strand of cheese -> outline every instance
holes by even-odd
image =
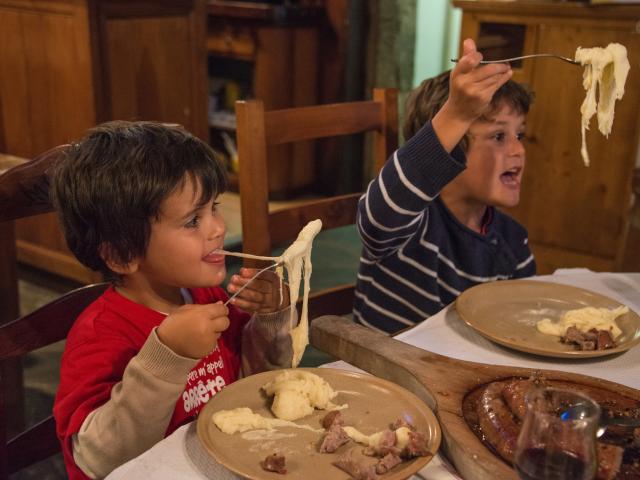
[[[600,131],[606,138],[610,134],[614,116],[615,101],[621,99],[624,93],[624,88],[630,65],[627,56],[627,50],[622,44],[612,43],[605,48],[584,48],[578,47],[575,54],[575,60],[585,67],[583,74],[583,86],[587,92],[580,109],[582,117],[581,126],[582,141],[581,154],[585,165],[589,166],[589,158],[586,143],[586,132],[589,128],[590,119],[597,111],[598,125]],[[598,89],[598,100],[596,100],[596,89]]]
[[[311,253],[313,240],[322,228],[322,221],[317,219],[310,222],[302,229],[294,242],[278,257],[261,256],[237,252],[218,251],[222,254],[260,260],[273,261],[284,266],[287,271],[290,291],[290,323],[293,324],[295,306],[298,299],[301,280],[304,272],[303,299],[302,310],[298,326],[291,329],[290,334],[292,341],[293,354],[292,367],[297,367],[308,344],[308,296],[310,289],[310,281],[312,270]],[[283,282],[283,269],[279,266],[275,271]]]

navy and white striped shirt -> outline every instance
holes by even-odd
[[[466,162],[464,152],[458,147],[449,155],[441,145],[429,122],[390,158],[376,179],[372,181],[359,203],[357,224],[364,246],[360,262],[353,315],[361,323],[384,332],[392,333],[420,322],[452,302],[462,291],[477,284],[490,281],[531,276],[535,274],[535,261],[529,248],[526,229],[509,216],[492,207],[490,222],[484,235],[471,230],[456,219],[438,196],[442,188],[464,170]]]

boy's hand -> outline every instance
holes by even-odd
[[[201,359],[213,350],[220,336],[229,326],[228,309],[221,301],[214,304],[200,305],[192,304],[181,306],[163,320],[157,330],[157,334],[161,342],[178,355],[190,358]]]
[[[466,133],[472,123],[486,111],[496,91],[512,77],[512,71],[509,64],[497,64],[479,65],[483,55],[476,50],[475,43],[470,39],[466,39],[463,44],[463,54],[451,72],[449,86],[449,97],[441,109],[434,117],[432,125],[442,145],[450,153]]]
[[[466,39],[463,44],[463,54],[450,75],[450,92],[448,101],[451,109],[463,118],[473,121],[483,114],[489,105],[493,96],[498,89],[512,77],[512,71],[510,65],[505,63],[480,65],[482,54],[476,50],[475,43],[470,39]]]
[[[280,293],[281,283],[280,278],[272,271],[265,271],[248,285],[240,294],[231,301],[235,306],[250,313],[271,313],[281,309],[289,303],[289,290],[287,285],[282,282],[283,291],[282,298],[282,303]],[[251,277],[257,273],[258,269],[248,268],[241,268],[239,274],[232,276],[227,289],[231,295],[238,291],[241,287],[247,283]]]

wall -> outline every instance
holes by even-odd
[[[423,79],[434,76],[452,67],[450,59],[457,58],[460,33],[461,15],[461,10],[451,6],[450,0],[416,0],[416,38],[414,54],[414,67],[413,86],[418,86]]]

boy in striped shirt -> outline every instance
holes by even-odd
[[[354,315],[358,322],[390,334],[422,321],[453,301],[464,290],[479,283],[535,275],[535,262],[529,248],[526,229],[497,208],[515,207],[519,201],[521,181],[525,165],[524,132],[531,96],[524,88],[511,80],[512,70],[508,64],[479,65],[482,56],[471,39],[464,41],[464,54],[453,70],[423,82],[408,99],[404,134],[407,142],[393,154],[360,201],[357,224],[364,246],[359,268]]]

